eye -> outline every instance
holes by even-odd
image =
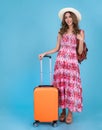
[[[67,19],[67,16],[65,16],[65,19]]]

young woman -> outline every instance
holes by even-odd
[[[82,110],[82,88],[81,83],[79,66],[77,58],[76,48],[77,44],[77,41],[79,41],[79,44],[78,53],[81,54],[83,50],[84,35],[84,31],[80,29],[79,28],[78,24],[81,19],[81,15],[79,11],[73,8],[64,8],[59,11],[59,18],[61,19],[62,23],[62,25],[58,33],[57,42],[56,47],[53,49],[49,51],[43,53],[39,55],[40,60],[41,59],[46,55],[58,52],[55,64],[53,80],[53,83],[54,87],[57,87],[59,91],[59,107],[63,108],[62,109],[62,111],[59,117],[59,120],[63,122],[64,121],[69,124],[70,123],[72,123],[72,113],[75,112],[81,112]],[[68,114],[66,114],[66,110],[68,107]]]

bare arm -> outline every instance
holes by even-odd
[[[56,47],[53,49],[49,51],[43,53],[39,55],[39,59],[41,59],[46,55],[51,54],[57,52],[60,48],[61,36],[62,35],[58,34]]]
[[[78,53],[81,54],[82,54],[83,50],[83,46],[84,38],[84,31],[81,31],[80,34],[77,35],[77,39],[79,40],[79,44]]]

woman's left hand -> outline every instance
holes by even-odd
[[[84,32],[82,31],[79,33],[81,34],[77,34],[77,39],[80,41],[84,41]]]

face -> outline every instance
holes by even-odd
[[[73,20],[70,13],[66,13],[65,16],[65,21],[69,27],[70,26],[73,24]]]

